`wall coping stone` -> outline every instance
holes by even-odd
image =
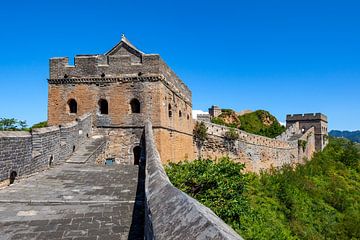
[[[24,137],[31,137],[31,133],[26,131],[0,131],[0,138],[10,138],[15,137],[13,138]]]
[[[58,131],[61,129],[57,126],[51,126],[49,127],[35,128],[32,130],[32,134],[41,134],[51,132]]]
[[[162,165],[159,153],[154,142],[152,123],[148,120],[145,124],[146,167],[145,191],[146,197],[145,235],[146,239],[231,239],[242,239],[235,231],[226,224],[208,208],[175,187],[171,183]]]

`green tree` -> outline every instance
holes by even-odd
[[[25,121],[18,120],[14,118],[0,118],[0,130],[3,131],[11,131],[26,130],[27,125]]]
[[[208,135],[207,134],[207,128],[204,122],[196,122],[196,124],[194,128],[193,133],[194,140],[198,149],[199,157],[200,159],[201,157],[201,149],[203,145],[206,140]]]
[[[209,160],[196,160],[192,162],[173,163],[166,166],[166,171],[173,184],[211,209],[245,239],[360,239],[360,153],[356,145],[344,139],[330,139],[329,144],[322,152],[316,153],[312,160],[303,165],[299,165],[295,169],[291,166],[284,166],[280,169],[273,169],[259,174],[247,173],[242,173],[243,165],[224,158],[217,161]]]

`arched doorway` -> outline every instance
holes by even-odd
[[[12,171],[10,174],[10,178],[9,181],[10,179],[10,184],[13,184],[17,176],[17,172],[16,171]]]
[[[108,113],[108,104],[107,100],[103,99],[100,99],[99,102],[99,109],[101,114],[103,114],[107,115]]]
[[[134,165],[139,165],[139,163],[141,155],[141,147],[139,146],[135,146],[133,149],[134,161]]]
[[[73,113],[76,114],[77,112],[77,103],[75,99],[70,99],[68,102],[68,107],[69,113]]]
[[[135,98],[131,100],[130,103],[131,113],[140,113],[141,108],[140,103],[138,99]]]

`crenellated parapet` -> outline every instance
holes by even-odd
[[[316,120],[323,121],[327,123],[328,121],[328,120],[327,116],[321,113],[307,113],[303,114],[289,114],[286,116],[286,120],[289,122],[306,121],[312,121]]]
[[[161,58],[159,54],[145,54],[132,45],[124,36],[121,41],[113,48],[105,54],[83,55],[76,55],[74,59],[74,65],[69,65],[69,57],[58,57],[50,59],[50,71],[49,84],[64,83],[100,83],[119,82],[119,83],[132,81],[134,82],[154,79],[154,77],[163,80],[167,87],[184,98],[186,102],[191,103],[191,91],[181,80],[175,73]]]

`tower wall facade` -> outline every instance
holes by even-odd
[[[296,123],[297,122],[299,123],[299,127],[302,131],[304,133],[310,129],[310,128],[314,127],[315,135],[315,150],[317,151],[321,151],[324,149],[328,142],[328,120],[326,115],[319,113],[309,113],[305,114],[299,114],[287,115],[286,120],[286,122],[287,128]]]
[[[92,113],[94,131],[98,134],[107,136],[109,140],[105,157],[114,158],[119,163],[131,164],[134,160],[133,148],[139,146],[142,130],[145,122],[148,118],[157,130],[155,134],[160,153],[164,161],[180,161],[185,156],[192,157],[194,151],[192,141],[193,121],[191,115],[192,110],[191,93],[187,87],[157,54],[144,54],[134,47],[127,39],[123,38],[121,42],[104,55],[80,55],[75,57],[75,66],[68,65],[68,58],[50,58],[50,74],[48,90],[49,94],[48,101],[48,125],[58,125],[75,120],[80,115],[86,113]],[[179,145],[174,147],[173,140],[178,139]]]

